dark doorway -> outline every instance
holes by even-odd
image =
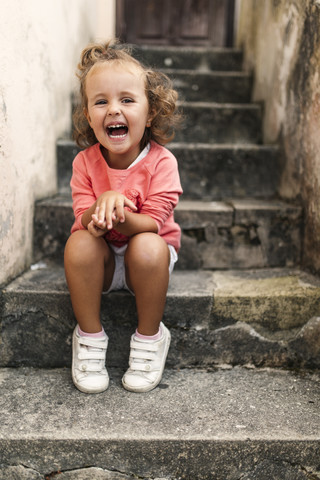
[[[221,47],[232,46],[233,40],[234,0],[120,0],[116,0],[116,7],[117,20],[116,25],[116,35],[124,42],[136,44],[163,45],[196,45]]]

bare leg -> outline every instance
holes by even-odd
[[[72,234],[68,240],[65,249],[65,272],[74,313],[80,327],[84,331],[88,333],[96,333],[101,331],[100,311],[102,291],[111,285],[114,269],[114,257],[112,252],[103,238],[97,238],[92,235],[86,230],[81,230]]]
[[[158,332],[160,323],[162,319],[164,311],[169,280],[169,271],[168,269],[170,256],[168,247],[166,243],[159,235],[152,233],[142,233],[131,238],[126,253],[125,258],[127,281],[128,286],[135,292],[138,320],[138,331],[143,335],[154,335]]]

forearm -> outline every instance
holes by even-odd
[[[139,233],[148,232],[158,233],[158,228],[157,224],[154,219],[149,216],[150,215],[136,213],[132,212],[126,211],[125,216],[125,223],[119,223],[114,227],[116,231],[122,234],[130,237]]]

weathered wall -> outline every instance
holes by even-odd
[[[101,37],[103,33],[103,25],[97,26],[97,20],[107,16],[108,9],[113,6],[113,1],[107,0],[53,0],[1,0],[0,11],[0,43],[1,47],[0,62],[0,200],[0,285],[19,273],[31,262],[32,248],[32,229],[34,200],[54,193],[56,189],[56,156],[55,147],[56,139],[69,131],[71,116],[70,94],[75,80],[74,74],[81,49],[97,34]]]
[[[268,143],[279,143],[283,150],[285,160],[280,193],[286,199],[301,199],[305,210],[305,224],[303,252],[303,265],[320,272],[320,134],[320,0],[241,0],[239,11],[239,19],[237,39],[237,46],[243,48],[245,53],[245,67],[249,70],[253,70],[255,79],[253,97],[254,101],[263,101],[265,106],[264,127],[264,141]]]

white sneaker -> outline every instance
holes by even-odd
[[[72,359],[72,377],[74,384],[81,392],[88,393],[97,393],[102,392],[108,388],[109,382],[109,377],[105,366],[106,352],[108,344],[108,336],[100,338],[93,338],[80,336],[78,333],[78,328],[77,325],[73,332]]]
[[[122,383],[125,389],[134,392],[147,392],[155,388],[160,383],[162,376],[171,340],[171,336],[169,331],[161,322],[160,327],[162,332],[162,336],[160,340],[145,340],[137,338],[134,333],[131,338],[129,364],[129,368],[122,379]]]

